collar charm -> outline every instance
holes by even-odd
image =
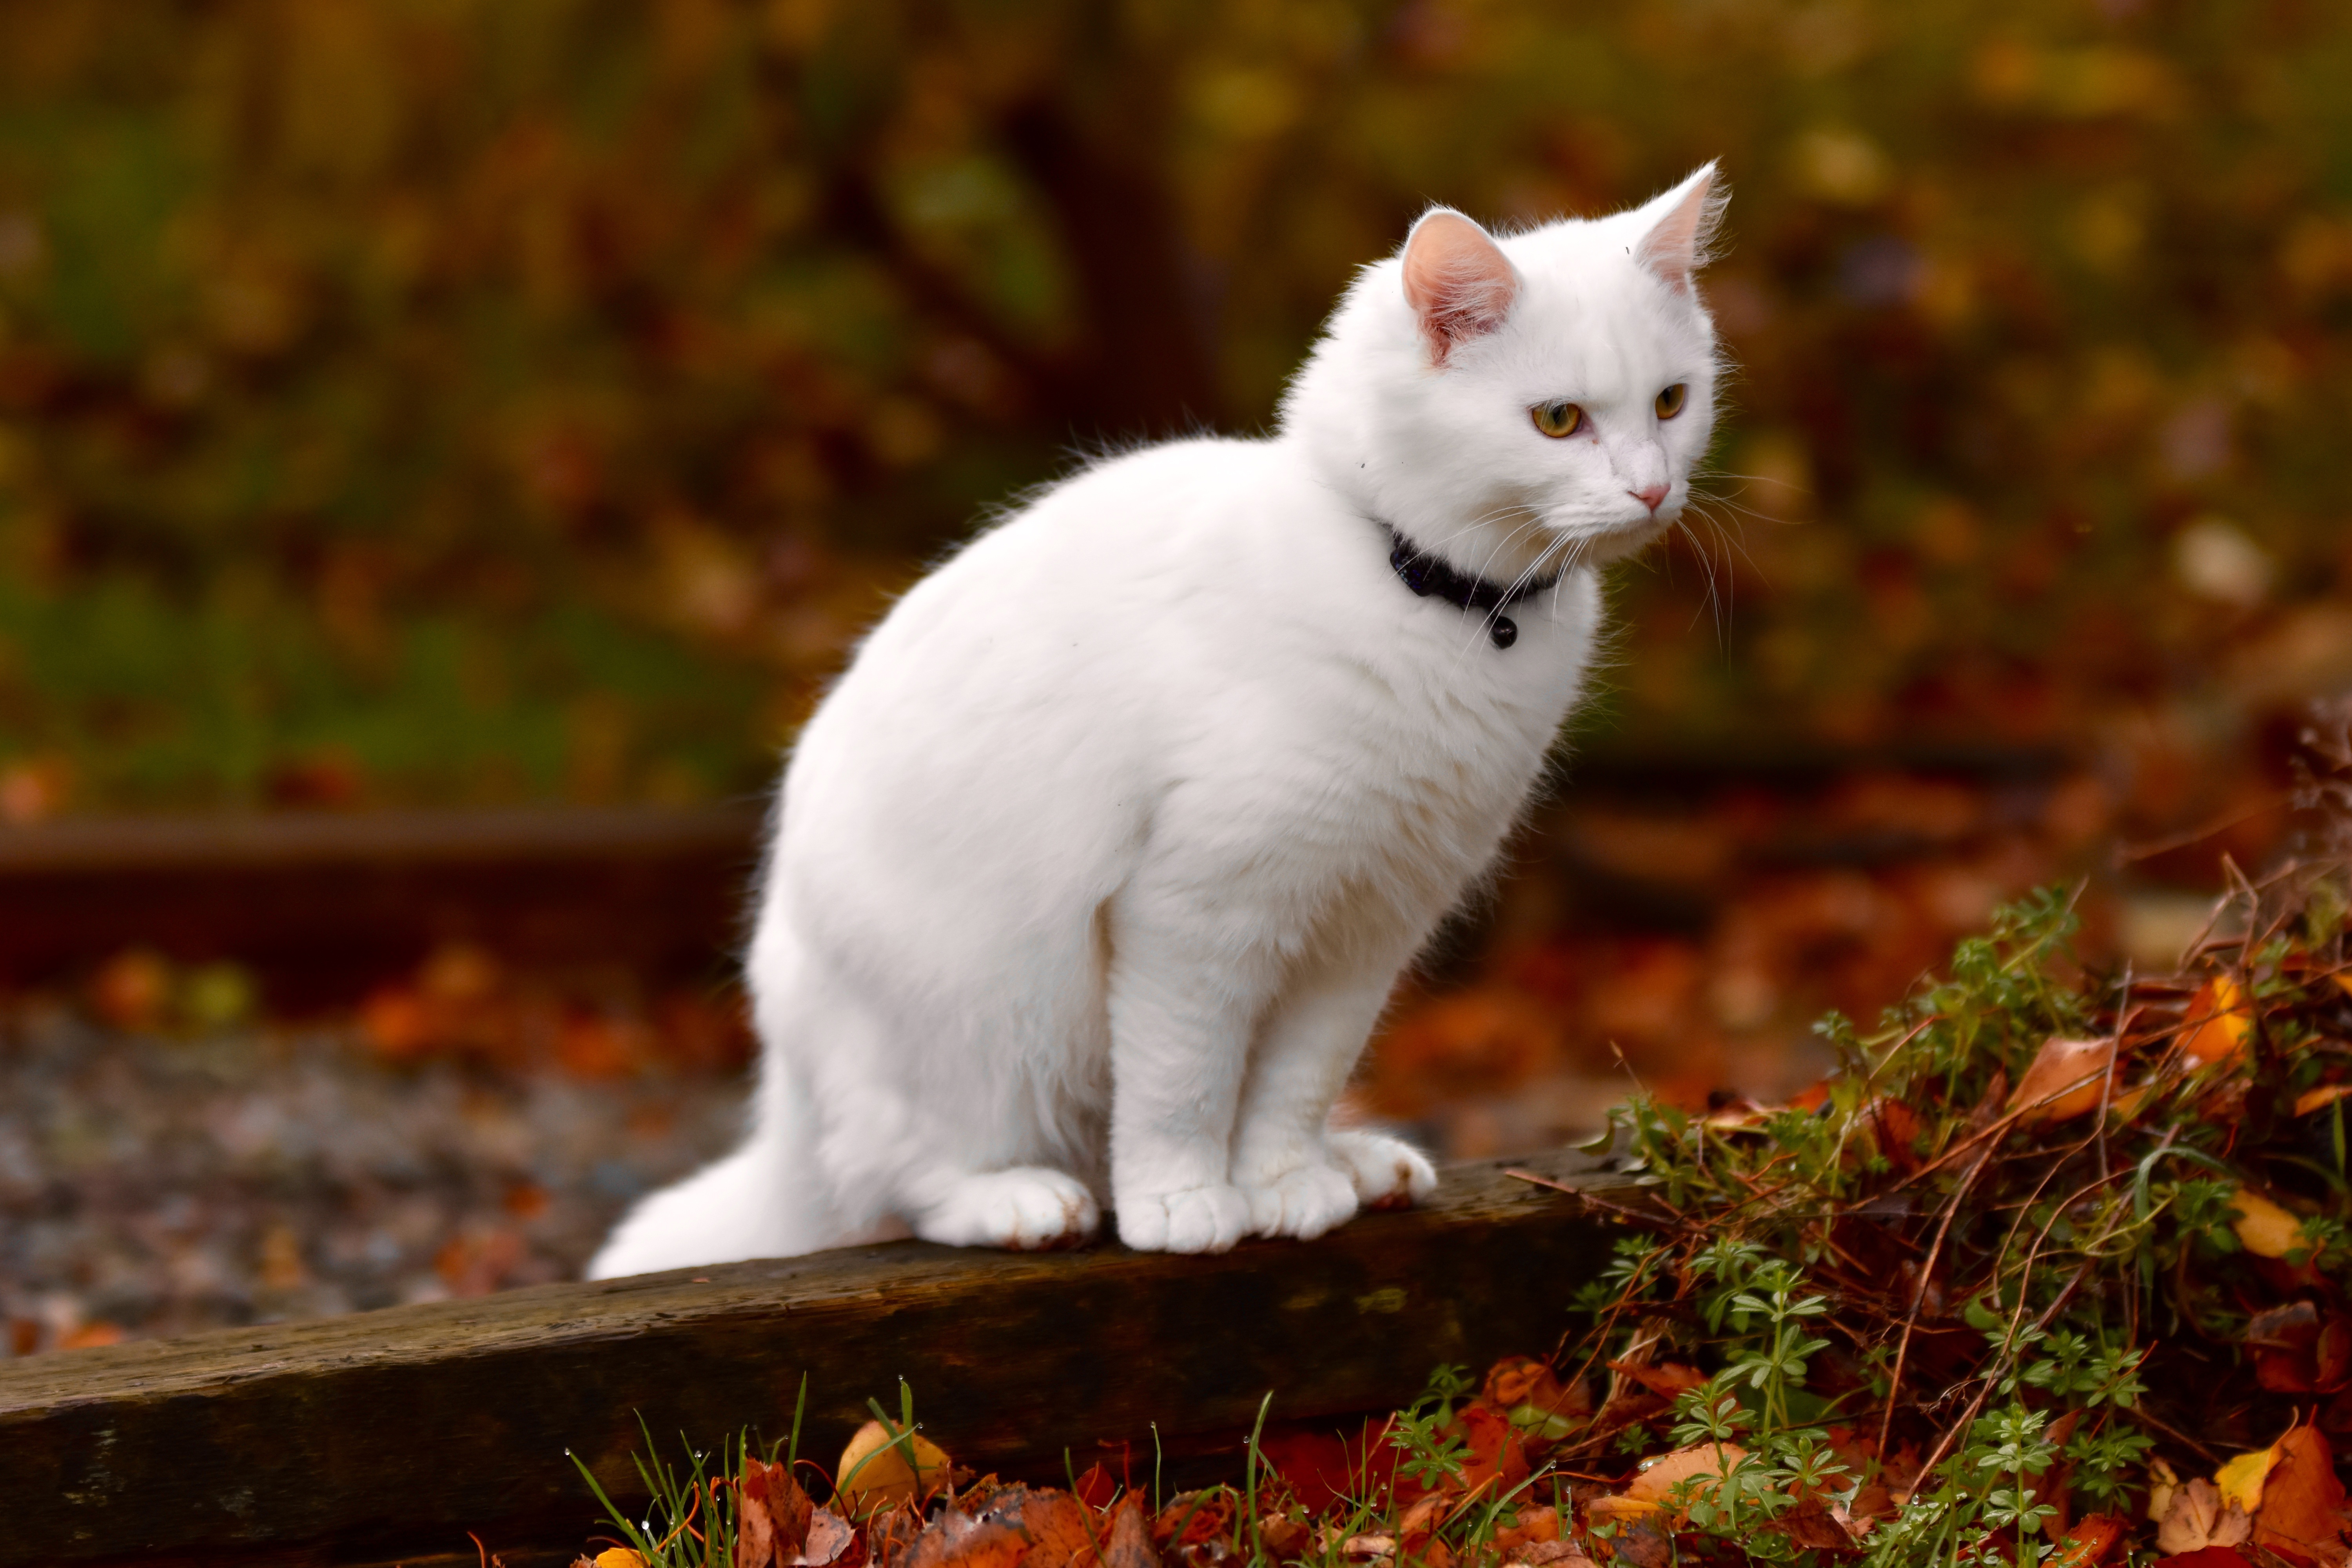
[[[1463,574],[1438,556],[1423,552],[1393,528],[1387,529],[1393,544],[1389,562],[1399,579],[1418,596],[1438,596],[1463,608],[1490,611],[1486,626],[1493,644],[1499,649],[1511,647],[1517,637],[1516,622],[1501,612],[1523,600],[1550,589],[1559,582],[1562,571],[1508,588],[1482,577]]]

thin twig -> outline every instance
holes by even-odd
[[[1507,1168],[1502,1174],[1575,1198],[1588,1205],[1637,1223],[1667,1229],[1686,1229],[1688,1222],[1679,1215],[1648,1213],[1612,1203],[1585,1191],[1519,1168]]]
[[[1921,1266],[1890,1377],[1878,1446],[1882,1458],[1886,1450],[1909,1343],[1933,1278],[1933,1270],[1948,1231],[1970,1186],[1987,1162],[1982,1155],[1970,1164],[1947,1204],[1936,1235],[1926,1259]]]

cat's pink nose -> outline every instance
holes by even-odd
[[[1637,490],[1629,490],[1629,494],[1643,503],[1648,510],[1654,512],[1667,496],[1670,489],[1669,485],[1661,483]]]

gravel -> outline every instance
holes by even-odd
[[[398,1066],[377,1059],[352,1031],[265,1028],[187,1038],[110,1032],[63,1009],[26,1008],[0,1024],[0,1353],[16,1354],[439,1300],[575,1277],[628,1202],[723,1151],[740,1125],[745,1088],[733,1074],[650,1073],[595,1081],[549,1069],[517,1074],[447,1059]]]

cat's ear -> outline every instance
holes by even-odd
[[[1719,175],[1717,164],[1710,161],[1675,188],[1642,208],[1642,215],[1651,220],[1645,236],[1635,248],[1636,260],[1676,292],[1690,293],[1696,271],[1708,260],[1708,248],[1729,194]]]
[[[1517,293],[1518,279],[1510,262],[1481,226],[1457,211],[1433,207],[1416,223],[1406,242],[1402,260],[1403,291],[1416,315],[1433,365],[1443,367],[1454,347],[1501,326]]]

